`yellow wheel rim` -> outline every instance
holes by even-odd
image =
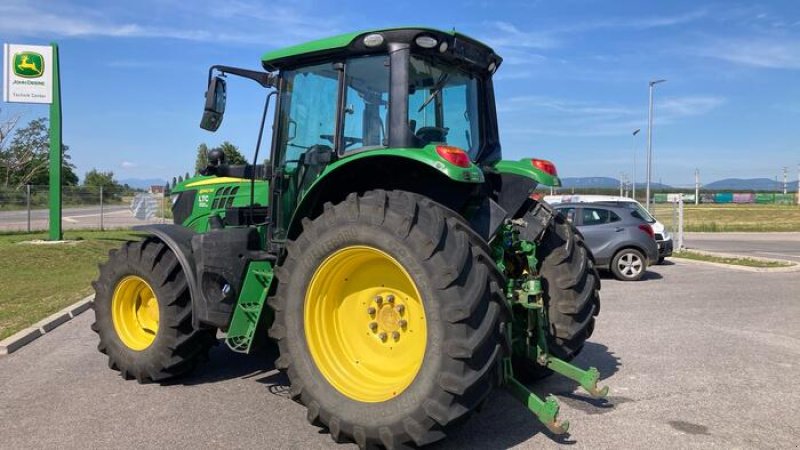
[[[112,299],[112,319],[116,333],[124,344],[130,349],[140,351],[150,346],[157,335],[159,323],[159,308],[158,301],[151,287],[145,280],[138,276],[130,275],[122,279],[115,288]]]
[[[400,394],[412,383],[422,364],[426,348],[427,330],[423,301],[413,280],[400,263],[385,252],[366,246],[350,246],[337,251],[326,259],[314,273],[305,296],[304,313],[305,336],[314,362],[327,381],[343,395],[360,402],[381,402],[389,400]]]

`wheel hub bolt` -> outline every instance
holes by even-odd
[[[390,294],[388,296],[387,294],[386,301],[389,303],[394,303],[394,295]]]
[[[403,314],[405,309],[405,306],[401,304],[397,304],[399,305],[396,305],[395,309],[399,314]]]
[[[377,330],[378,326],[379,325],[375,322],[370,322],[368,326],[369,326],[370,330],[374,332]]]
[[[398,321],[398,324],[401,328],[405,328],[407,325],[407,321],[403,319],[402,319]]]
[[[394,331],[393,333],[392,331],[392,337],[395,341],[399,340],[400,336],[400,333],[398,331]]]
[[[372,307],[368,307],[367,311],[369,315],[375,315],[376,313],[376,308]]]
[[[379,295],[374,298],[375,302],[380,306],[383,302],[383,298]]]
[[[386,341],[387,337],[387,334],[384,332],[382,332],[378,335],[381,341]]]

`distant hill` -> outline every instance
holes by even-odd
[[[579,189],[583,188],[587,189],[591,188],[600,189],[605,189],[618,188],[620,183],[618,179],[609,177],[565,177],[561,179],[563,188],[574,188]],[[671,188],[670,186],[658,183],[651,183],[651,189],[655,190]],[[646,187],[644,183],[637,183],[637,189]]]
[[[783,183],[780,179],[776,185],[775,179],[763,178],[742,179],[736,178],[730,178],[716,181],[703,185],[703,190],[730,190],[735,191],[739,190],[744,191],[774,191],[783,189]],[[788,192],[797,192],[797,181],[787,183]]]
[[[163,179],[157,178],[143,179],[135,178],[131,178],[127,179],[118,180],[121,185],[127,184],[133,188],[142,189],[147,189],[151,186],[156,185],[164,186],[168,181]]]

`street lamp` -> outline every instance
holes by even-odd
[[[651,80],[649,83],[649,100],[648,123],[648,142],[647,165],[646,194],[646,208],[650,211],[650,189],[652,173],[652,137],[653,115],[653,89],[655,85],[667,81],[664,79],[657,80]]]
[[[633,140],[633,161],[632,184],[632,197],[635,201],[636,197],[636,168],[637,164],[636,157],[636,142],[635,137],[641,130],[638,128],[632,132]]]

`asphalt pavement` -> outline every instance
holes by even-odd
[[[685,233],[685,244],[687,248],[749,256],[777,259],[783,259],[800,263],[800,232],[764,232],[752,233]]]
[[[571,435],[552,437],[521,404],[499,389],[480,412],[436,448],[796,448],[800,440],[800,392],[794,382],[800,362],[800,277],[795,273],[755,273],[679,260],[655,267],[642,281],[626,283],[603,278],[602,308],[595,333],[575,363],[582,366],[596,365],[611,391],[608,401],[591,400],[572,383],[555,375],[534,387],[542,395],[554,393],[562,405],[561,418],[571,420]],[[236,354],[221,346],[212,351],[211,361],[192,375],[167,385],[143,384],[124,380],[106,366],[106,357],[96,351],[97,338],[89,327],[94,317],[91,310],[7,357],[0,357],[0,448],[352,448],[351,444],[335,445],[327,433],[306,423],[306,410],[286,397],[286,378],[274,369],[274,354],[268,351],[249,356]]]
[[[68,208],[62,209],[62,229],[84,229],[101,228],[101,210],[99,205],[84,207]],[[123,228],[150,223],[160,223],[161,219],[141,220],[133,216],[129,206],[130,205],[104,205],[102,212],[102,225],[106,228]],[[0,231],[18,231],[27,230],[28,224],[28,210],[14,210],[12,211],[0,211]],[[33,209],[30,213],[31,231],[47,230],[49,222],[49,209]]]

